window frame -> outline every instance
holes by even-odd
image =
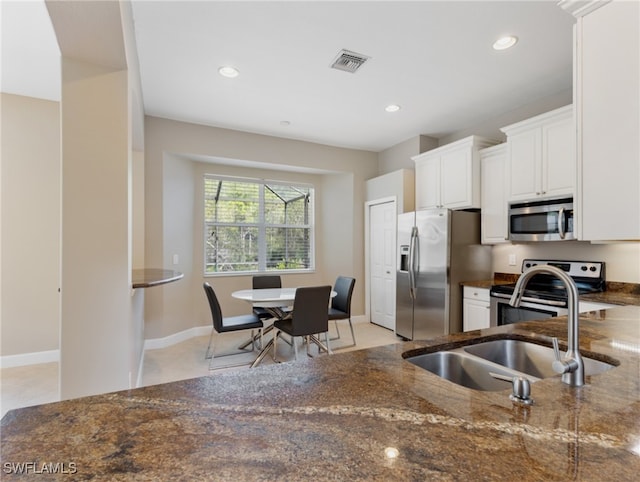
[[[282,274],[311,273],[315,272],[315,185],[308,182],[275,180],[258,178],[230,176],[204,173],[201,184],[203,208],[203,277],[218,277],[274,273]],[[215,225],[226,226],[232,226],[255,227],[258,232],[258,270],[207,272],[207,242],[210,235],[210,227]],[[207,178],[219,181],[228,181],[250,183],[259,185],[259,210],[258,223],[212,223],[207,221],[206,214],[206,205],[207,201],[206,186]],[[267,243],[259,240],[266,240],[266,232],[267,228],[302,228],[309,229],[309,268],[279,269],[266,269]],[[308,215],[308,224],[304,225],[276,224],[267,224],[265,220],[265,198],[264,193],[267,185],[274,185],[298,188],[302,187],[309,188],[310,207]]]

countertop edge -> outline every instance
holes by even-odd
[[[144,269],[133,270],[132,279],[132,285],[133,289],[147,288],[161,285],[177,281],[183,278],[184,274],[178,271],[152,268]]]

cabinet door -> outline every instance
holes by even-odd
[[[579,93],[577,117],[581,123],[581,166],[579,190],[581,239],[593,241],[598,240],[640,240],[640,191],[639,187],[640,171],[640,84],[640,2],[613,1],[586,15],[578,25],[578,77]]]
[[[561,195],[572,195],[574,191],[576,167],[574,126],[573,117],[542,126],[542,195],[546,197],[555,197]]]
[[[490,324],[490,303],[485,301],[481,301],[465,298],[463,301],[463,331],[467,331],[481,329],[489,328]]]
[[[479,206],[472,206],[472,191],[471,187],[472,151],[468,148],[462,149],[442,154],[440,161],[441,177],[441,205],[446,208],[452,209],[469,208]]]
[[[503,243],[507,242],[508,230],[507,200],[506,192],[507,188],[506,169],[506,144],[498,148],[492,148],[489,154],[481,153],[481,235],[483,244],[492,244]]]
[[[529,200],[540,195],[541,191],[541,128],[537,128],[509,136],[508,140],[510,179],[510,200]]]
[[[416,209],[426,209],[435,208],[440,206],[440,156],[436,156],[423,159],[416,163],[415,169],[416,183]]]

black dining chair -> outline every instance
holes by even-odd
[[[338,325],[338,320],[348,320],[353,343],[349,345],[341,346],[340,348],[355,346],[356,342],[351,317],[351,304],[352,296],[356,280],[350,277],[338,276],[335,283],[334,290],[338,295],[332,298],[328,313],[329,320],[334,320],[337,336],[330,339],[333,340],[341,339]]]
[[[305,287],[297,288],[292,311],[283,319],[274,321],[274,327],[278,330],[273,340],[273,358],[276,362],[277,346],[277,341],[282,332],[291,335],[296,359],[298,358],[298,349],[294,337],[305,337],[307,344],[307,355],[311,356],[309,349],[311,341],[317,345],[320,351],[324,350],[330,354],[331,352],[328,333],[328,307],[331,290],[331,286],[325,286]],[[321,343],[317,335],[325,333],[325,344]]]
[[[257,275],[252,277],[252,287],[254,290],[257,289],[282,288],[281,277],[278,275]],[[274,316],[267,310],[263,308],[258,307],[254,307],[253,311],[261,320],[270,319]]]
[[[205,359],[210,359],[209,370],[213,369],[212,365],[215,357],[214,342],[214,331],[220,334],[247,330],[251,330],[251,339],[250,343],[252,347],[251,351],[255,350],[255,343],[254,330],[259,330],[260,347],[262,345],[263,323],[256,314],[251,314],[228,317],[223,317],[220,305],[216,295],[209,283],[205,282],[203,285],[209,304],[211,310],[213,325],[205,357]],[[242,351],[218,355],[218,359],[223,356],[236,355],[240,353],[247,352],[247,349]],[[235,365],[226,365],[226,367]]]

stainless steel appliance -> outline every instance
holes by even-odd
[[[573,198],[567,198],[528,202],[512,202],[509,206],[509,241],[558,241],[575,239],[574,232],[574,221]]]
[[[490,326],[497,326],[530,320],[538,320],[553,317],[567,315],[567,294],[563,284],[555,277],[544,274],[537,274],[531,279],[526,288],[520,306],[516,308],[509,305],[509,300],[514,290],[515,284],[493,285],[490,291]],[[567,261],[524,259],[521,272],[538,265],[547,265],[554,266],[562,270],[572,277],[578,289],[579,294],[594,292],[600,292],[605,290],[605,262]]]
[[[424,339],[462,331],[462,289],[459,282],[491,278],[491,247],[480,245],[480,213],[442,209],[434,209],[400,214],[398,218],[398,263],[396,293],[396,334],[406,339]]]

